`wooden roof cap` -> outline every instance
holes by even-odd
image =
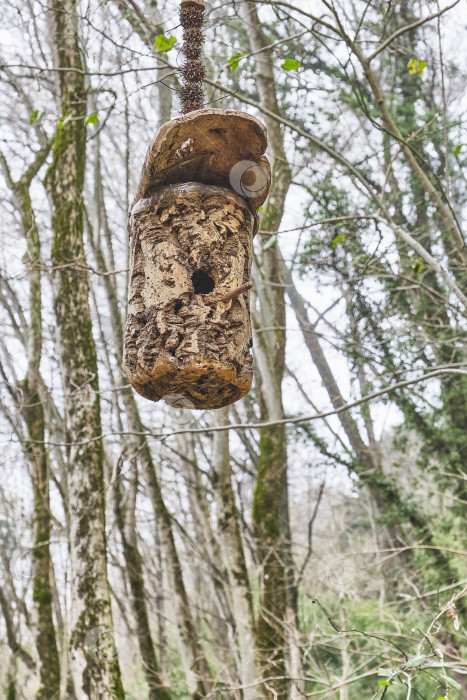
[[[264,203],[270,188],[270,165],[264,154],[267,146],[267,135],[265,126],[255,117],[239,111],[208,108],[191,112],[168,122],[161,127],[149,146],[132,206],[141,199],[149,196],[166,185],[189,182],[197,182],[227,187],[245,198],[252,213],[256,215],[258,207]]]

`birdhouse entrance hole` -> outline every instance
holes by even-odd
[[[214,290],[215,283],[212,277],[206,272],[202,270],[197,270],[191,277],[195,294],[208,294]]]

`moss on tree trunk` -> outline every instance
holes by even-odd
[[[286,479],[286,452],[285,432],[283,426],[272,426],[260,430],[258,472],[254,491],[253,506],[253,518],[257,543],[257,550],[261,561],[262,593],[257,624],[257,640],[264,676],[287,676],[284,652],[285,637],[282,625],[286,618],[286,571],[283,558],[283,544],[280,517],[283,493]],[[289,682],[285,679],[279,679],[273,683],[274,690],[280,693],[279,697],[286,697]]]
[[[27,426],[28,438],[26,449],[29,455],[34,497],[33,527],[34,535],[33,560],[33,597],[36,613],[36,644],[40,659],[39,671],[40,679],[40,687],[35,697],[39,700],[49,700],[53,697],[58,697],[60,689],[60,668],[52,612],[52,595],[50,583],[50,551],[49,547],[50,531],[49,481],[47,452],[44,448],[45,429],[43,408],[38,391],[30,391],[28,379],[22,383],[23,397],[23,405],[22,412]]]
[[[57,344],[60,360],[65,401],[66,424],[70,446],[68,454],[68,486],[70,522],[70,545],[72,576],[72,604],[71,647],[72,665],[77,684],[88,697],[125,698],[113,642],[112,619],[106,567],[105,494],[97,360],[88,298],[89,288],[83,240],[83,192],[86,145],[86,129],[85,122],[87,97],[76,25],[77,17],[75,0],[50,0],[53,45],[59,73],[59,91],[62,116],[60,120],[53,148],[53,160],[46,177],[46,184],[50,192],[53,206],[53,242],[52,246],[54,307],[57,324]]]

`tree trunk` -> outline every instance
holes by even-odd
[[[290,685],[287,676],[287,664],[289,660],[284,647],[295,643],[295,634],[289,636],[291,618],[296,625],[296,616],[288,508],[286,436],[285,425],[260,428],[258,472],[253,496],[253,519],[261,567],[260,608],[257,626],[257,636],[264,676],[279,677],[264,684],[267,693],[277,693],[279,698],[289,697]],[[253,321],[256,327],[273,328],[255,334],[256,357],[261,378],[261,419],[266,420],[283,419],[282,394],[281,386],[284,369],[285,345],[285,302],[278,257],[278,247],[276,242],[262,250],[254,267],[256,288],[260,303],[261,318]],[[280,126],[273,118],[266,117],[269,147],[272,158],[272,176],[271,191],[259,228],[273,232],[278,229],[283,213],[285,200],[291,179]],[[247,0],[242,3],[242,13],[246,24],[251,51],[261,54],[255,62],[256,77],[262,105],[275,114],[279,114],[274,78],[271,50],[265,49],[269,43],[264,35],[255,5]]]
[[[247,687],[243,690],[243,700],[252,700],[264,696],[262,688],[256,684],[260,678],[259,659],[256,641],[256,634],[251,591],[238,519],[238,514],[232,485],[229,446],[229,433],[227,430],[214,433],[213,454],[213,468],[214,472],[213,483],[217,503],[219,540],[223,564],[227,573],[228,587],[232,601],[232,608],[235,620],[236,637],[240,658],[240,676],[241,684]],[[218,409],[215,415],[217,425],[225,425],[228,421],[228,408]]]
[[[29,458],[34,499],[33,524],[33,598],[36,616],[36,644],[40,661],[39,667],[40,687],[35,698],[42,700],[58,699],[60,692],[60,665],[52,613],[52,597],[50,577],[50,550],[49,546],[50,534],[49,469],[47,453],[44,447],[45,431],[44,411],[38,392],[30,388],[33,383],[30,376],[22,382],[23,398],[22,413],[27,426],[28,440],[26,447]]]
[[[175,545],[170,514],[164,502],[151,452],[145,439],[142,435],[137,441],[145,479],[154,510],[157,524],[167,557],[169,568],[169,578],[173,587],[174,599],[179,637],[179,646],[188,687],[190,693],[193,700],[200,700],[206,696],[210,685],[211,674],[199,641],[198,635],[193,621],[188,598],[182,574],[182,568]],[[134,397],[128,389],[122,393],[131,431],[139,433],[145,432],[142,424]]]
[[[43,404],[39,393],[42,338],[41,254],[39,233],[29,191],[32,180],[45,161],[50,150],[50,142],[38,152],[33,162],[27,169],[19,181],[13,182],[7,162],[1,157],[5,178],[14,195],[21,218],[21,225],[27,244],[27,256],[29,291],[29,320],[27,338],[27,348],[28,366],[26,378],[20,383],[18,406],[26,424],[28,440],[23,447],[29,464],[34,498],[32,523],[33,533],[33,599],[35,606],[35,638],[39,659],[39,670],[40,685],[36,697],[40,700],[58,698],[60,690],[60,666],[53,620],[50,572],[51,563],[49,542],[50,538],[49,461],[45,445],[45,421]]]
[[[71,654],[73,671],[80,694],[88,697],[123,698],[124,694],[113,639],[112,618],[106,568],[105,493],[97,363],[88,298],[89,290],[83,241],[83,189],[86,143],[86,94],[78,36],[76,32],[77,16],[75,0],[49,0],[55,65],[60,69],[58,76],[61,116],[53,148],[53,161],[45,178],[53,206],[53,242],[52,246],[54,306],[57,324],[57,343],[63,383],[67,431],[71,445],[68,454],[68,489],[70,518],[71,590],[72,611],[71,632]]]
[[[162,678],[156,657],[150,629],[141,557],[137,545],[135,519],[137,484],[136,456],[132,454],[129,458],[131,467],[129,475],[130,481],[126,506],[122,502],[122,494],[121,473],[117,471],[117,477],[114,487],[114,507],[117,525],[121,536],[126,573],[130,585],[131,595],[131,604],[136,625],[138,643],[149,693],[147,697],[151,700],[170,700],[171,695]]]

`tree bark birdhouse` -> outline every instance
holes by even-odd
[[[269,164],[264,155],[267,143],[265,126],[254,117],[234,110],[201,109],[166,123],[157,134],[148,149],[135,198],[129,214],[129,232],[131,239],[131,264],[128,314],[125,333],[125,364],[128,377],[135,390],[146,398],[155,401],[168,396],[177,397],[171,404],[195,408],[214,409],[233,403],[249,392],[252,383],[251,331],[249,301],[252,241],[258,225],[257,210],[266,199],[270,184]]]

